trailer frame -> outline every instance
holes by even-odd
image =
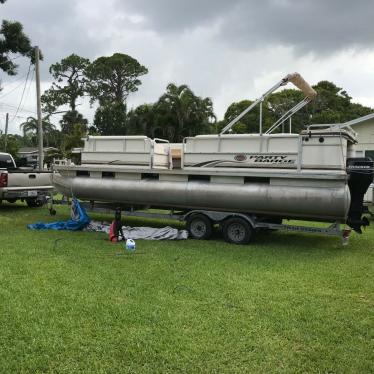
[[[206,231],[201,232],[201,237],[197,237],[196,232],[191,232],[191,223],[194,218],[203,216],[209,219],[211,226],[206,228],[209,232],[213,226],[218,224],[222,229],[226,241],[236,244],[246,244],[250,242],[252,235],[261,230],[273,230],[333,236],[340,237],[343,245],[348,244],[349,236],[352,229],[342,228],[343,223],[338,221],[330,223],[328,227],[320,227],[280,223],[268,222],[264,222],[255,215],[232,212],[215,211],[207,210],[196,210],[184,211],[172,209],[164,213],[121,208],[114,204],[91,201],[84,201],[80,203],[87,211],[93,212],[113,214],[116,210],[121,209],[122,214],[127,217],[135,217],[157,219],[169,219],[187,223],[189,236],[195,239],[209,239],[211,231],[207,237]],[[225,230],[228,230],[227,222],[235,220],[237,230],[241,235],[237,234],[238,240],[234,240]],[[51,201],[50,212],[54,211],[53,204],[62,203],[58,201]],[[250,230],[249,237],[245,235],[245,230]],[[242,225],[242,231],[239,230]]]

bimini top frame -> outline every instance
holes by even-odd
[[[297,104],[278,119],[265,133],[269,134],[277,128],[294,114],[301,109],[315,98],[317,94],[315,90],[297,73],[292,73],[294,74],[289,74],[271,88],[266,92],[258,99],[256,100],[247,108],[229,123],[224,127],[220,134],[223,134],[230,130],[234,124],[238,122],[239,120],[256,106],[260,103],[260,130],[259,132],[262,136],[262,104],[264,99],[280,87],[285,85],[289,82],[293,83],[296,87],[300,89],[305,95],[304,99]]]

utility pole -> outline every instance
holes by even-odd
[[[43,140],[42,116],[41,111],[41,99],[40,80],[39,57],[39,48],[37,45],[35,48],[35,68],[36,84],[37,106],[38,133],[38,151],[39,167],[39,171],[42,171],[44,166]]]
[[[4,148],[5,153],[7,150],[7,139],[8,129],[9,117],[9,113],[6,113],[5,127],[5,131]]]

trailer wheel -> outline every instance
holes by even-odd
[[[246,244],[250,242],[253,232],[252,227],[249,222],[244,219],[240,217],[233,217],[226,220],[223,225],[223,234],[226,241],[230,243],[237,244]]]
[[[212,234],[212,223],[210,219],[206,216],[202,214],[195,214],[187,218],[187,229],[191,238],[196,239],[205,240],[210,238]]]

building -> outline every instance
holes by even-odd
[[[24,148],[20,148],[17,154],[18,158],[22,160],[22,164],[29,166],[37,166],[38,164],[38,148],[34,147],[22,147]],[[58,152],[58,149],[57,149],[53,147],[45,147],[44,146],[43,151],[45,157],[49,152]]]
[[[344,125],[349,125],[358,135],[358,143],[356,146],[356,152],[357,156],[370,157],[374,162],[374,113],[355,119],[345,123]],[[365,195],[364,200],[368,205],[372,207],[374,202],[374,185],[372,184]],[[374,213],[372,210],[372,214]]]
[[[358,156],[369,157],[374,161],[374,113],[352,120],[343,124],[351,126],[354,131],[358,134],[358,143],[355,150],[359,152]]]

